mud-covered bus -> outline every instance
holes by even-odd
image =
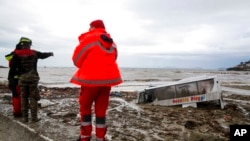
[[[191,105],[195,105],[199,102],[212,101],[218,100],[220,103],[222,110],[224,106],[222,98],[222,93],[219,80],[218,80],[216,76],[198,76],[200,77],[195,77],[184,79],[181,80],[174,83],[153,87],[146,88],[146,89],[138,93],[138,103],[151,103],[154,105],[163,105],[167,106],[176,105],[180,105],[184,106]]]

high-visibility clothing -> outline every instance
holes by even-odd
[[[117,50],[116,45],[113,41],[109,34],[103,28],[97,28],[99,29],[94,29],[90,31],[79,36],[79,44],[76,48],[72,57],[74,64],[78,69],[70,81],[75,84],[86,86],[113,86],[122,83],[122,80],[118,66],[116,62],[117,56]]]
[[[15,96],[12,97],[12,101],[13,111],[13,115],[16,116],[20,116],[22,114],[21,107],[21,95],[20,88],[17,84],[16,86],[15,84],[16,90],[15,92],[13,91],[12,93],[16,93]]]
[[[11,89],[12,93],[12,100],[13,114],[16,118],[17,117],[22,115],[21,108],[21,96],[20,87],[18,85],[18,80],[19,76],[18,75],[10,76],[8,73],[9,87]],[[9,66],[10,66],[12,58],[13,58],[14,54],[14,52],[10,52],[12,53],[5,55],[5,59],[9,62]]]
[[[37,63],[38,59],[43,59],[48,58],[48,57],[53,55],[53,53],[51,52],[44,53],[26,48],[24,49],[15,50],[14,55],[11,61],[10,67],[9,76],[12,77],[17,74],[19,75],[18,86],[20,87],[21,95],[21,99],[22,113],[24,120],[24,121],[28,121],[28,112],[30,108],[31,112],[31,115],[32,121],[38,121],[37,114],[38,109],[37,102],[39,99],[39,93],[37,89],[37,87],[39,80],[39,75],[37,71]]]
[[[87,139],[91,137],[92,127],[91,115],[92,113],[91,108],[92,110],[92,104],[95,103],[94,106],[95,113],[96,117],[96,138],[101,139],[105,139],[106,131],[107,131],[106,120],[106,111],[108,107],[109,101],[109,96],[111,88],[112,87],[106,86],[100,86],[94,87],[82,86],[81,88],[81,92],[79,97],[80,111],[81,131],[81,139],[83,140]]]
[[[5,55],[6,60],[9,61],[13,58],[13,52],[12,52],[9,54]]]
[[[37,63],[38,59],[44,59],[49,57],[53,55],[53,53],[51,52],[40,52],[35,50],[27,49],[21,49],[19,50],[15,50],[15,54],[12,59],[11,61],[10,70],[10,76],[14,76],[14,75],[18,74],[19,76],[23,74],[32,71],[30,70],[34,70],[36,74],[37,75],[38,75],[37,68]]]

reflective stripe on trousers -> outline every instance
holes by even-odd
[[[96,138],[100,140],[97,141],[104,141],[105,139],[105,137],[107,129],[106,122],[106,118],[104,117],[96,117]]]
[[[81,115],[81,138],[82,140],[86,140],[86,141],[91,138],[92,126],[91,119],[91,115]]]
[[[98,87],[90,87],[82,86],[81,88],[81,92],[79,98],[80,109],[81,121],[81,135],[87,136],[91,136],[92,129],[91,116],[93,103],[95,103],[94,106],[96,118],[96,138],[103,139],[104,139],[107,130],[107,126],[105,125],[106,121],[106,111],[108,107],[109,101],[109,96],[111,88],[111,87],[102,86]]]
[[[81,135],[80,138],[81,136],[81,141],[90,141],[91,137],[92,136],[87,136]]]

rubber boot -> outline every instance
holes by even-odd
[[[14,97],[12,98],[13,112],[13,116],[16,117],[21,117],[22,116],[21,107],[21,98],[19,97]]]
[[[28,122],[28,114],[26,115],[24,115],[23,118],[23,122]]]
[[[12,91],[12,101],[13,111],[13,115],[15,118],[20,117],[22,117],[21,101],[21,94],[20,87],[17,85],[16,84],[15,90]],[[17,81],[16,83],[18,83]]]
[[[106,141],[105,134],[106,136],[107,127],[100,128],[96,127],[96,140],[99,141]]]

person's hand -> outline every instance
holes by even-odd
[[[54,54],[55,53],[51,52],[51,56],[54,56]]]
[[[8,83],[8,87],[11,91],[12,89],[14,84],[12,83],[15,83],[11,80],[9,80]]]

